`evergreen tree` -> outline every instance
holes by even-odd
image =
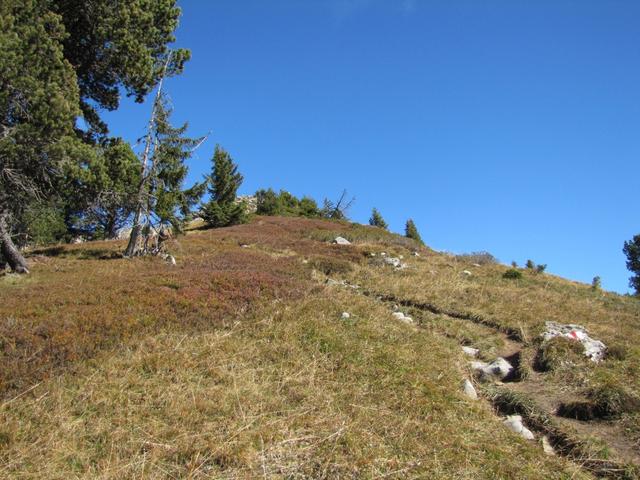
[[[279,201],[279,197],[273,189],[269,188],[268,190],[261,189],[256,192],[257,208],[257,215],[273,216],[280,215],[281,211]]]
[[[299,208],[298,215],[304,217],[310,218],[314,218],[320,216],[320,211],[318,207],[317,203],[312,197],[304,196],[299,202]]]
[[[202,142],[202,138],[194,139],[184,136],[187,129],[187,124],[174,128],[170,122],[171,110],[160,86],[154,105],[146,141],[145,150],[142,157],[142,172],[137,194],[133,227],[127,248],[124,255],[128,257],[144,254],[146,241],[142,241],[141,235],[148,235],[153,227],[160,232],[168,224],[177,232],[181,232],[185,221],[189,218],[191,209],[200,199],[204,193],[206,186],[204,182],[187,189],[183,188],[188,169],[185,163],[191,156],[194,149]]]
[[[126,225],[135,209],[136,195],[141,175],[141,166],[140,161],[128,143],[119,138],[110,138],[102,141],[96,148],[96,154],[85,158],[82,163],[71,165],[65,173],[63,186],[60,190],[63,200],[65,221],[72,235],[81,235],[93,238],[115,238],[118,230]]]
[[[629,284],[635,291],[636,295],[640,296],[640,234],[633,236],[632,240],[624,242],[623,252],[627,258],[626,265],[628,270],[634,274],[629,280]]]
[[[167,68],[162,67],[168,56],[167,44],[171,43],[180,13],[175,0],[131,0],[127,2],[68,0],[51,1],[33,0],[2,0],[0,4],[0,92],[0,256],[14,271],[28,273],[27,264],[13,240],[27,236],[23,227],[33,220],[29,212],[56,204],[60,199],[60,175],[68,166],[94,155],[93,146],[98,137],[103,138],[108,130],[98,115],[98,107],[112,110],[118,107],[121,88],[140,102],[163,75],[179,73],[190,54],[182,49],[174,53]],[[76,127],[76,119],[81,116],[90,127],[85,133]]]
[[[74,121],[78,113],[79,94],[73,69],[63,58],[61,42],[65,35],[64,28],[57,16],[47,11],[44,2],[33,0],[3,0],[0,4],[0,104],[0,255],[15,272],[28,273],[27,262],[14,244],[14,238],[29,206],[46,197],[53,191],[52,177],[62,166],[80,153],[81,147],[76,140],[73,130]]]
[[[208,226],[216,228],[228,226],[246,222],[246,205],[236,200],[237,191],[242,183],[243,178],[232,158],[224,149],[217,144],[212,161],[212,174],[207,178],[208,190],[211,200],[202,206],[200,214]]]
[[[384,229],[388,229],[388,225],[383,218],[379,211],[375,208],[373,208],[371,218],[369,219],[369,223],[371,226],[375,226]]]
[[[416,241],[422,245],[424,245],[424,243],[419,233],[415,224],[412,219],[408,219],[406,223],[405,230],[405,236],[412,239]]]

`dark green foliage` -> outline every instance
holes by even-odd
[[[405,230],[405,236],[414,240],[423,245],[424,245],[424,243],[419,233],[415,224],[412,219],[408,219],[406,223]]]
[[[536,273],[540,274],[545,272],[544,271],[546,270],[547,266],[546,264],[540,264],[536,265]]]
[[[96,148],[96,153],[83,159],[82,163],[69,165],[64,176],[64,185],[61,191],[65,208],[65,218],[68,225],[73,232],[96,238],[114,238],[118,230],[125,225],[135,208],[136,196],[141,178],[141,163],[128,143],[119,138],[103,140]]]
[[[317,203],[312,197],[304,196],[299,203],[299,215],[303,217],[312,218],[320,216],[320,211],[318,207]]]
[[[536,265],[534,261],[533,263],[533,260],[529,259],[526,262],[526,268],[531,270],[535,269]]]
[[[627,258],[626,265],[628,270],[634,274],[630,279],[629,282],[630,287],[634,289],[636,295],[640,296],[640,234],[634,236],[632,240],[624,242],[623,252]]]
[[[595,291],[600,291],[601,289],[601,277],[599,276],[595,276],[592,281],[591,288]]]
[[[518,265],[516,261],[512,261],[511,264],[512,268],[516,269],[518,266]]]
[[[373,208],[371,216],[369,220],[370,225],[385,229],[385,230],[388,229],[388,225],[380,213],[376,208]]]
[[[61,208],[56,204],[51,205],[34,203],[27,208],[21,220],[25,223],[20,228],[24,232],[23,237],[19,243],[40,246],[65,241],[69,239],[67,227],[65,223]]]
[[[217,144],[212,161],[212,173],[207,178],[208,191],[211,199],[201,207],[200,214],[208,226],[216,228],[229,226],[246,222],[246,205],[236,199],[237,191],[243,181],[243,177],[239,172],[230,155]]]
[[[169,45],[176,39],[173,34],[178,24],[180,10],[176,5],[176,0],[129,0],[125,2],[116,2],[105,0],[59,0],[54,2],[47,2],[51,10],[59,15],[66,34],[61,40],[65,59],[74,67],[80,96],[80,106],[84,118],[90,126],[88,138],[105,135],[108,127],[101,121],[96,107],[114,111],[119,105],[121,87],[138,102],[142,101],[158,82],[163,73]],[[169,75],[180,73],[186,60],[190,57],[189,51],[181,49],[172,51],[170,64],[164,74]]]
[[[312,218],[320,216],[320,212],[316,202],[311,198],[306,196],[299,200],[290,193],[283,190],[277,193],[271,189],[265,190],[263,189],[256,192],[257,204],[257,214],[269,216],[298,216]]]
[[[0,4],[0,42],[2,53],[0,61],[0,237],[4,239],[0,246],[13,269],[27,272],[26,262],[16,249],[10,234],[23,234],[18,227],[25,224],[23,216],[30,206],[48,198],[54,191],[55,175],[66,162],[75,161],[85,153],[73,130],[75,118],[79,113],[79,94],[72,66],[64,60],[61,43],[65,36],[64,27],[57,16],[47,11],[45,2],[33,0],[3,0]]]
[[[503,278],[508,279],[518,279],[522,278],[522,273],[521,271],[514,268],[510,268],[512,269],[508,269],[503,275]]]

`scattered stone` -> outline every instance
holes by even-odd
[[[71,244],[81,244],[86,242],[86,239],[82,236],[76,236],[78,237],[74,237],[71,241]]]
[[[351,316],[348,312],[344,312],[341,314],[341,318],[344,320],[350,319],[351,317]]]
[[[472,362],[471,366],[479,380],[484,381],[501,381],[508,377],[513,372],[514,368],[511,364],[502,357],[495,358],[495,360],[488,364],[480,361]]]
[[[328,286],[337,286],[346,287],[354,289],[358,289],[361,287],[358,285],[352,285],[348,283],[348,282],[344,280],[340,280],[340,281],[329,278],[328,278],[325,283]]]
[[[249,248],[249,245],[247,244],[241,244],[240,247],[243,248]]]
[[[385,255],[386,257],[386,252],[381,252],[380,255],[384,257]]]
[[[303,264],[307,264],[310,262],[306,259],[303,259],[302,262]]]
[[[401,261],[402,259],[403,261],[404,257],[403,255],[399,255],[398,257]]]
[[[481,264],[475,263],[473,263],[472,266],[475,267],[481,267]]]
[[[549,321],[545,323],[546,329],[542,336],[545,342],[559,336],[582,343],[584,350],[584,355],[588,357],[594,362],[599,362],[603,359],[606,352],[606,346],[603,342],[591,338],[588,334],[587,330],[583,326],[572,324],[562,324]]]
[[[466,346],[462,346],[462,349],[465,354],[472,357],[477,357],[478,353],[479,353],[479,349],[478,349],[471,347]]]
[[[510,415],[512,416],[507,416],[503,423],[508,428],[512,431],[519,434],[524,438],[528,440],[534,440],[534,435],[528,428],[523,425],[522,421],[522,417],[519,415]]]
[[[408,324],[413,324],[414,322],[412,318],[412,317],[407,316],[403,313],[398,311],[399,312],[393,312],[392,315],[394,318]]]
[[[387,264],[397,268],[400,267],[401,263],[402,263],[400,259],[395,257],[385,257],[384,262]]]
[[[172,255],[168,255],[167,259],[166,259],[172,266],[176,266],[177,264],[175,259]]]
[[[337,236],[333,241],[334,244],[341,245],[351,245],[351,242],[348,240],[340,236]]]
[[[376,257],[377,254],[375,252],[371,252],[370,255],[372,257]]]
[[[555,456],[556,454],[555,450],[551,444],[550,443],[547,436],[543,436],[541,440],[542,445],[544,453],[547,455],[551,456]]]
[[[463,383],[463,390],[465,395],[472,400],[477,400],[478,396],[476,390],[473,385],[469,379],[465,379]]]
[[[466,276],[472,276],[472,272],[468,271],[469,270],[465,270],[461,272],[463,273],[462,274]]]
[[[413,256],[416,257],[420,257],[420,253],[418,252],[413,252]]]

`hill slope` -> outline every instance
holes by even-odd
[[[252,224],[225,229],[190,232],[170,246],[179,261],[176,268],[156,258],[124,260],[117,257],[124,245],[111,241],[33,251],[33,276],[0,278],[0,336],[2,343],[0,430],[0,477],[9,478],[589,478],[593,476],[636,478],[639,453],[640,302],[547,275],[526,274],[519,281],[502,278],[506,267],[436,253],[376,228],[327,221],[257,217]],[[566,342],[540,343],[539,336],[546,320],[581,324],[611,348],[609,357],[596,365]],[[475,384],[481,398],[475,402],[463,395],[462,380],[473,376],[460,345],[478,347],[483,361],[505,356],[517,367],[509,382]],[[529,442],[504,427],[502,416],[519,413],[537,438]],[[383,258],[403,255],[406,268],[396,269]],[[413,324],[402,322],[391,316],[395,309],[413,317]],[[542,435],[555,447],[555,456],[543,453]],[[342,247],[329,243],[338,234],[354,242]]]

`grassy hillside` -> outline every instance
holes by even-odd
[[[32,251],[32,276],[0,276],[0,395],[0,478],[30,478],[470,478],[637,478],[640,452],[640,332],[640,302],[548,275],[525,272],[520,281],[501,277],[507,267],[437,253],[379,229],[329,221],[257,217],[252,224],[225,229],[189,232],[170,247],[179,262],[175,268],[157,258],[119,259],[120,242],[91,243]],[[462,381],[472,375],[460,345],[479,347],[481,359],[507,356],[518,368],[512,382],[476,385],[481,398],[473,402],[462,393]],[[546,320],[581,324],[610,347],[609,357],[597,365],[587,360],[571,345],[558,342],[542,345],[539,336]],[[501,424],[504,414],[520,413],[537,440],[526,441]],[[384,262],[382,254],[402,257],[408,267],[398,270]],[[413,326],[392,318],[394,307],[413,317]],[[352,240],[353,246],[338,246],[329,242],[338,234]],[[540,442],[545,434],[557,454],[546,455]]]

